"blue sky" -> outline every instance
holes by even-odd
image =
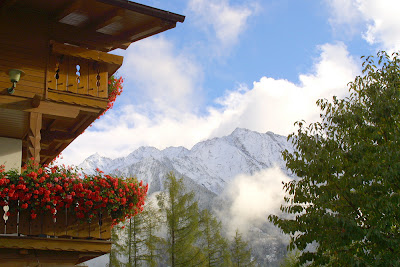
[[[63,163],[78,164],[95,152],[113,158],[127,155],[140,146],[152,146],[162,149],[169,146],[183,146],[189,149],[196,143],[206,139],[230,134],[237,126],[260,132],[272,131],[278,134],[286,135],[294,131],[293,123],[298,120],[314,121],[318,119],[319,113],[315,103],[318,98],[330,99],[334,94],[342,98],[348,94],[347,84],[360,74],[361,56],[376,54],[377,50],[397,51],[400,47],[400,0],[323,0],[319,1],[301,0],[143,0],[137,2],[184,15],[186,19],[184,23],[178,23],[176,28],[133,44],[126,50],[114,51],[124,57],[124,64],[117,73],[125,78],[124,91],[112,109],[79,137],[63,152]]]

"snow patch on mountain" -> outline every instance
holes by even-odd
[[[220,194],[226,186],[230,182],[238,175],[242,174],[251,175],[265,169],[277,166],[284,172],[288,174],[281,153],[285,149],[292,151],[292,147],[285,137],[270,132],[260,133],[241,128],[237,128],[231,135],[199,142],[189,150],[183,147],[170,147],[162,150],[152,147],[140,147],[127,156],[114,159],[103,157],[96,153],[88,158],[78,166],[88,173],[93,173],[97,167],[105,172],[127,176],[134,176],[148,183],[151,192],[160,190],[166,173],[172,171],[179,175],[184,176],[210,191],[216,194]]]

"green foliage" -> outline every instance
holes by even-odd
[[[283,155],[288,168],[301,179],[287,182],[284,187],[289,196],[285,198],[286,204],[281,207],[282,211],[292,215],[284,218],[270,215],[269,219],[286,233],[291,235],[290,249],[298,248],[304,252],[299,256],[300,264],[311,262],[311,266],[329,265],[334,266],[360,265],[365,266],[400,266],[400,133],[400,60],[396,53],[391,57],[381,51],[376,57],[368,57],[363,64],[363,76],[358,76],[350,85],[350,97],[343,99],[334,98],[332,103],[321,99],[317,103],[322,110],[321,123],[314,123],[306,127],[303,122],[298,123],[298,132],[289,136],[295,147],[295,152],[284,151]],[[304,251],[313,242],[317,243],[316,249]]]
[[[161,256],[159,249],[159,245],[163,242],[162,238],[157,236],[157,233],[161,226],[161,217],[158,210],[154,207],[152,202],[148,202],[145,209],[142,213],[143,220],[144,222],[142,230],[144,238],[144,244],[146,248],[147,253],[143,257],[147,264],[147,266],[158,266],[158,261]]]
[[[158,259],[160,256],[159,251],[159,246],[162,242],[162,238],[156,236],[156,233],[159,229],[161,225],[160,217],[157,209],[153,207],[152,202],[148,202],[142,212],[129,219],[122,225],[113,228],[113,234],[114,242],[110,258],[112,257],[113,266],[157,266]],[[123,263],[118,259],[123,259],[123,258],[127,259]]]
[[[293,251],[288,251],[288,252],[280,265],[280,267],[293,267],[298,266],[298,264],[300,253],[298,250],[291,250]]]
[[[182,179],[177,180],[173,173],[169,173],[167,177],[165,186],[166,190],[157,196],[159,206],[161,213],[166,217],[166,225],[168,233],[166,242],[167,250],[167,255],[169,255],[169,262],[170,266],[193,266],[200,265],[203,260],[201,250],[194,245],[200,234],[198,227],[199,217],[199,211],[197,203],[194,199],[194,192],[185,193],[185,189]]]
[[[204,266],[231,266],[230,257],[227,240],[221,235],[221,223],[206,209],[201,212],[200,227],[201,232],[200,241],[200,247],[202,248],[205,259]]]
[[[231,258],[232,266],[238,267],[247,266],[253,266],[256,264],[251,258],[251,250],[249,247],[247,242],[243,240],[242,235],[238,232],[240,231],[236,230],[234,238],[231,244]]]
[[[120,261],[120,257],[123,252],[124,249],[122,245],[118,242],[120,233],[120,229],[121,230],[119,226],[116,226],[112,228],[111,236],[112,244],[112,245],[109,257],[109,261],[108,266],[111,267],[120,267],[124,264]]]

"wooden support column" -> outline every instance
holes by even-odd
[[[42,127],[42,113],[32,112],[30,114],[30,118],[28,134],[27,138],[28,144],[27,143],[28,151],[28,159],[29,159],[33,157],[35,162],[38,163],[40,162],[40,154],[41,146],[40,148],[41,135],[40,131]]]

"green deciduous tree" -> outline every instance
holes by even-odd
[[[201,233],[199,245],[202,249],[205,259],[204,266],[230,266],[230,255],[228,247],[228,243],[226,239],[221,235],[222,228],[221,223],[206,209],[202,211],[200,218],[200,229]]]
[[[299,257],[300,263],[310,262],[314,266],[326,265],[335,266],[353,265],[370,266],[400,266],[400,60],[397,54],[390,56],[381,51],[377,57],[367,57],[363,65],[363,75],[356,77],[355,81],[349,84],[351,95],[344,99],[334,98],[332,103],[322,99],[317,102],[322,111],[320,123],[314,123],[307,126],[300,122],[298,132],[289,136],[295,147],[293,154],[285,151],[283,155],[287,165],[299,178],[283,185],[289,195],[285,199],[286,203],[280,210],[292,215],[283,217],[269,216],[271,221],[292,237],[289,249],[297,248],[303,251]],[[305,249],[312,244],[316,245],[312,249]]]
[[[169,262],[170,266],[193,266],[200,265],[203,260],[201,251],[195,244],[200,235],[198,227],[199,217],[199,211],[197,202],[194,199],[194,192],[186,193],[182,178],[178,180],[173,173],[168,173],[165,185],[165,191],[157,196],[159,207],[166,220],[167,234],[166,246],[167,248],[167,255],[169,255]]]

